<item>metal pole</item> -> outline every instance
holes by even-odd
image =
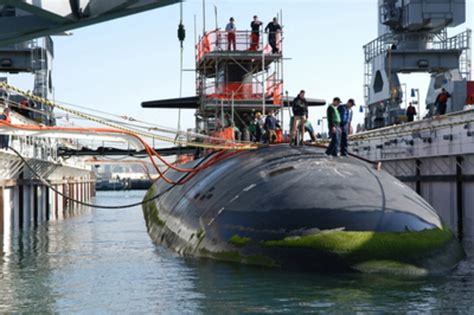
[[[234,121],[234,92],[232,92],[231,108],[231,115],[232,123],[235,124]]]
[[[202,1],[203,17],[203,34],[205,34],[206,30],[206,9],[205,0]]]
[[[224,128],[224,100],[221,100],[221,126],[223,130]]]
[[[290,121],[290,125],[291,123],[291,112],[290,108],[289,95],[288,91],[285,91],[286,97],[286,101],[289,115]],[[289,124],[289,129],[291,135],[292,128],[291,124],[290,126]]]
[[[266,89],[265,80],[265,49],[263,35],[262,37],[262,48],[263,46],[262,53],[262,115],[265,115],[266,103],[265,96],[266,98],[265,92],[266,94],[265,87]]]
[[[180,80],[179,95],[180,99],[182,97],[183,81],[183,62],[184,48],[182,43],[181,41],[180,56]],[[181,129],[181,108],[179,108],[178,111],[178,134],[177,136],[179,137]],[[183,20],[183,2],[180,2],[180,24],[182,24]]]
[[[280,68],[281,84],[281,93],[283,93],[284,89],[284,61],[283,57],[280,61],[280,65],[281,69]],[[284,115],[283,111],[284,107],[283,105],[281,112],[281,125],[284,126]],[[283,12],[280,8],[280,22],[283,28]],[[283,34],[281,34],[281,52],[283,55]]]
[[[217,7],[218,6],[214,5],[215,19],[215,28],[217,31],[218,27],[218,12]]]
[[[419,89],[416,89],[417,95],[417,100],[418,112],[417,119],[420,120],[421,120],[421,111],[420,96]]]

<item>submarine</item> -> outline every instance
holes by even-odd
[[[154,184],[147,193],[145,200],[157,198],[144,204],[143,209],[148,232],[153,241],[184,256],[204,258],[261,266],[325,272],[343,272],[385,273],[409,275],[431,275],[449,272],[466,256],[463,249],[453,234],[433,208],[410,188],[383,170],[378,169],[372,164],[354,156],[333,158],[327,157],[323,147],[309,146],[291,147],[287,145],[274,145],[250,151],[239,152],[199,172],[182,185],[174,185],[161,181]],[[187,168],[198,167],[218,153],[213,153],[187,164]],[[175,181],[182,181],[189,175],[170,170],[166,175]]]

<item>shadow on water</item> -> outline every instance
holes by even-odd
[[[0,313],[23,312],[49,313],[63,312],[99,313],[103,312],[197,314],[246,313],[251,314],[274,313],[355,313],[417,312],[424,313],[434,312],[474,314],[474,261],[464,261],[455,272],[447,276],[435,278],[402,278],[355,274],[322,275],[252,267],[206,260],[182,258],[164,248],[154,245],[147,234],[141,208],[114,211],[88,210],[59,222],[52,222],[8,237],[2,236],[3,245],[0,252]],[[140,200],[145,192],[100,193],[96,203],[117,204]]]

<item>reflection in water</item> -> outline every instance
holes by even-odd
[[[0,240],[6,241],[0,252],[0,313],[11,312],[75,312],[94,313],[102,311],[117,312],[177,313],[273,313],[334,312],[338,313],[357,312],[400,312],[417,311],[425,313],[435,310],[444,313],[461,312],[474,314],[474,262],[464,262],[456,272],[446,277],[423,279],[409,279],[363,275],[335,275],[329,276],[250,267],[204,260],[184,259],[153,244],[148,236],[140,208],[113,211],[84,209],[75,215],[61,222],[53,222],[13,235],[4,235]],[[140,200],[145,192],[120,192],[99,194],[97,204],[119,204]]]

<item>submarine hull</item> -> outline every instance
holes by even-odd
[[[463,249],[432,207],[408,187],[384,171],[377,171],[373,165],[353,157],[345,158],[328,158],[324,153],[324,149],[316,147],[291,147],[280,145],[237,154],[199,172],[184,185],[173,186],[162,181],[153,185],[144,199],[160,196],[144,205],[144,214],[149,234],[154,241],[186,256],[203,257],[255,265],[323,271],[351,271],[393,273],[419,275],[444,273],[455,267],[465,256]],[[186,178],[187,174],[171,171],[166,175],[176,181]],[[213,157],[209,156],[191,163],[188,168],[201,165]]]

